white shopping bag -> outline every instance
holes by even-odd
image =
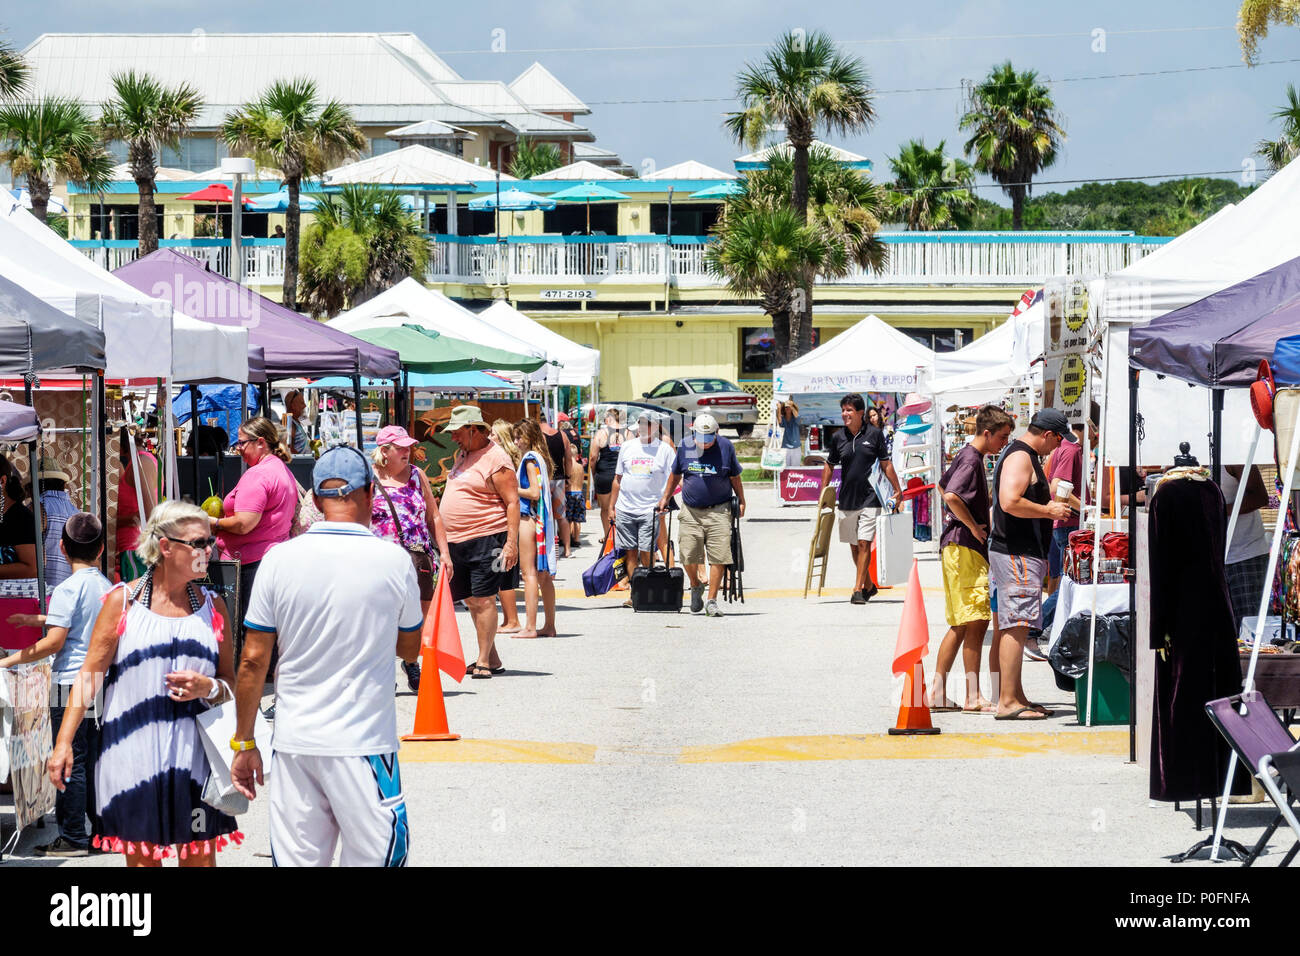
[[[906,585],[913,561],[913,516],[909,513],[883,514],[878,518],[875,541],[876,551],[876,579],[881,586]]]
[[[207,709],[196,716],[202,742],[212,775],[216,778],[214,784],[223,791],[229,790],[231,786],[231,766],[234,755],[229,743],[236,731],[235,701],[231,700],[219,706]],[[271,770],[271,725],[259,709],[255,717],[254,738],[257,742],[263,759],[263,777],[268,780]]]

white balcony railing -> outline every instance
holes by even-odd
[[[1099,275],[1123,269],[1169,240],[1115,233],[941,233],[892,233],[882,236],[889,249],[888,263],[880,273],[855,268],[847,276],[817,281],[827,285],[1036,284],[1053,275]],[[715,287],[723,284],[708,269],[705,254],[709,241],[704,237],[674,238],[670,247],[664,240],[652,241],[622,237],[607,240],[514,237],[502,242],[472,238],[437,237],[431,244],[428,281],[494,285],[517,284],[596,285],[668,282],[670,262],[672,282],[680,287]]]
[[[245,240],[241,245],[245,283],[257,285],[273,285],[284,282],[284,240]],[[160,240],[160,248],[169,248],[194,258],[208,267],[213,272],[229,278],[231,249],[226,240],[199,239],[195,240]],[[87,257],[111,272],[137,259],[139,255],[138,243],[128,240],[75,240],[71,243]]]
[[[723,286],[706,265],[707,237],[674,237],[670,245],[661,237],[537,237],[515,237],[499,242],[487,237],[436,237],[431,237],[426,280],[431,282],[493,285],[536,284],[566,287],[671,283],[681,288],[711,288]],[[925,285],[1035,285],[1055,275],[1101,275],[1122,269],[1158,248],[1167,238],[1114,233],[888,233],[881,236],[890,250],[887,264],[880,273],[855,269],[845,277],[818,280],[819,284],[838,286]],[[272,286],[284,280],[284,240],[258,239],[241,245],[246,283]],[[224,239],[164,240],[159,244],[192,256],[222,275],[230,275],[230,246]],[[83,253],[110,271],[134,260],[138,254],[135,241],[73,241]]]

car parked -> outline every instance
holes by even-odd
[[[611,407],[619,410],[621,418],[628,430],[634,432],[637,418],[642,410],[649,410],[657,421],[661,430],[675,445],[679,445],[690,429],[694,416],[651,403],[635,401],[605,401],[597,404],[587,403],[570,410],[571,419],[578,423],[584,447],[588,447],[592,433],[604,424],[605,415]]]
[[[745,392],[732,382],[717,377],[683,377],[663,381],[653,389],[642,394],[647,400],[688,415],[692,419],[701,412],[708,412],[716,419],[721,427],[734,428],[740,437],[749,437],[757,423],[757,399],[754,394]]]

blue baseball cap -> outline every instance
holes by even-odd
[[[314,493],[321,497],[341,497],[368,486],[373,482],[373,472],[370,460],[365,454],[349,446],[336,446],[325,451],[314,465],[312,475]],[[323,483],[335,479],[344,481],[343,485],[328,489],[322,489]]]

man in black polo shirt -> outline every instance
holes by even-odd
[[[865,402],[860,394],[850,392],[840,401],[844,429],[831,443],[828,463],[823,467],[822,486],[829,484],[835,465],[841,466],[841,480],[838,496],[839,520],[839,540],[849,544],[856,572],[855,589],[851,598],[851,604],[865,604],[878,590],[869,580],[869,560],[877,523],[883,504],[874,491],[870,479],[873,468],[878,460],[894,492],[894,510],[901,499],[900,483],[888,455],[883,431],[865,422]]]

